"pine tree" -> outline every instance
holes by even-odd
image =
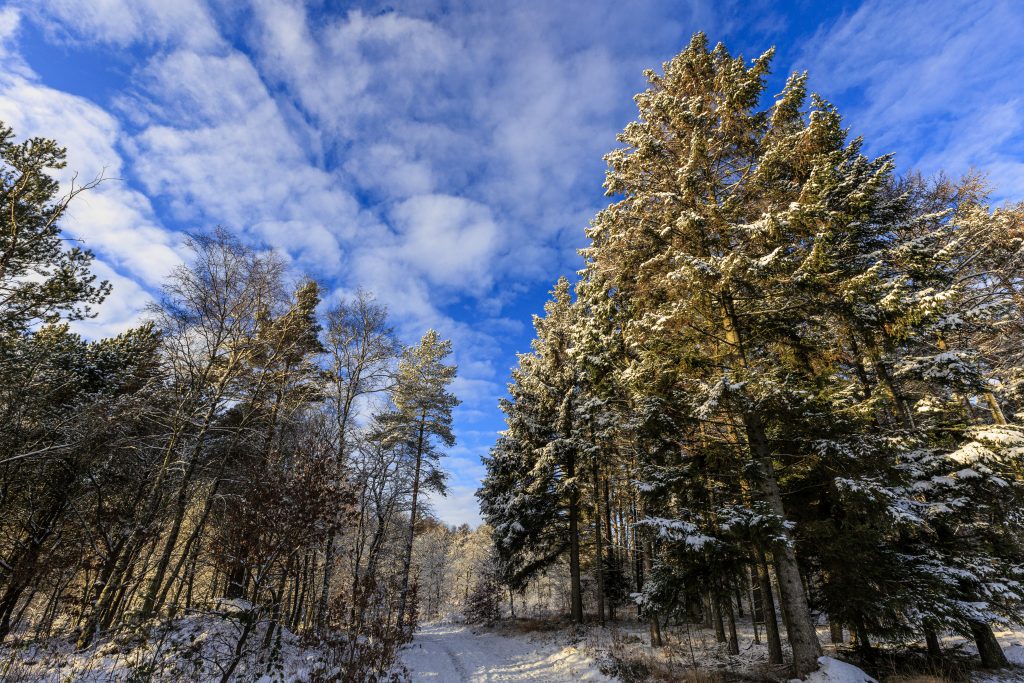
[[[580,545],[583,450],[588,447],[580,438],[575,421],[579,395],[578,371],[571,357],[573,331],[578,320],[568,280],[559,279],[545,308],[545,315],[533,317],[536,333],[532,353],[521,355],[509,389],[512,399],[501,403],[508,427],[486,462],[489,473],[479,495],[485,520],[495,529],[495,540],[506,581],[514,587],[522,587],[529,578],[568,551],[571,617],[575,623],[583,622]]]
[[[440,338],[436,331],[430,329],[416,346],[405,349],[399,363],[391,398],[395,409],[384,417],[389,442],[400,449],[412,469],[409,525],[403,564],[397,621],[399,629],[404,629],[410,589],[410,574],[420,494],[424,490],[445,494],[445,473],[438,464],[442,453],[435,442],[447,447],[455,446],[455,438],[452,428],[452,411],[460,402],[448,389],[456,376],[456,366],[445,362],[451,353],[451,342]]]
[[[952,629],[974,638],[987,666],[1003,662],[989,624],[1017,619],[1021,604],[1019,527],[1020,431],[1011,421],[1019,406],[1021,291],[1019,206],[990,211],[980,179],[923,181],[919,176],[896,178],[891,157],[866,158],[860,139],[849,139],[836,108],[806,90],[806,74],[793,74],[770,108],[760,108],[771,52],[748,64],[698,35],[636,98],[641,115],[618,137],[623,146],[609,154],[605,188],[615,202],[594,218],[575,304],[562,281],[537,326],[533,353],[521,356],[504,407],[508,426],[492,452],[480,496],[505,576],[518,587],[564,552],[580,539],[564,500],[587,500],[596,556],[603,544],[600,518],[612,505],[598,493],[610,474],[626,477],[631,484],[634,568],[641,610],[651,617],[651,644],[659,642],[659,619],[703,611],[735,652],[733,596],[751,568],[757,574],[773,663],[782,663],[768,571],[774,567],[797,674],[814,670],[819,649],[805,586],[828,615],[834,634],[849,626],[866,654],[873,638],[900,640],[925,635],[931,655],[939,656],[938,629]],[[599,610],[606,575],[597,569]]]
[[[775,466],[778,446],[770,441],[768,416],[787,400],[787,391],[778,392],[778,380],[788,372],[789,350],[798,352],[799,314],[775,269],[800,266],[789,249],[798,244],[785,217],[809,174],[808,159],[821,159],[843,143],[824,103],[808,127],[802,120],[803,77],[793,77],[771,112],[757,111],[771,52],[746,66],[742,59],[731,57],[721,45],[709,51],[704,36],[698,34],[685,51],[665,65],[664,76],[647,72],[651,87],[636,97],[641,119],[628,125],[619,138],[626,147],[608,154],[607,193],[623,198],[598,215],[588,233],[594,243],[585,252],[589,266],[609,285],[609,293],[628,300],[629,318],[622,323],[625,343],[640,360],[632,374],[633,384],[679,382],[695,400],[694,415],[703,421],[719,415],[732,423],[736,442],[748,453],[741,467],[755,502],[787,529]],[[781,543],[768,536],[775,557],[797,673],[816,669],[819,651],[793,547],[784,531]]]
[[[109,282],[97,282],[89,269],[94,257],[92,253],[77,246],[65,249],[60,220],[74,196],[95,186],[100,179],[84,185],[73,185],[64,197],[59,196],[59,186],[49,173],[65,167],[66,150],[52,140],[35,137],[16,144],[12,129],[0,121],[0,334],[22,333],[38,322],[55,322],[61,319],[75,320],[94,316],[90,306],[101,303],[110,290]]]

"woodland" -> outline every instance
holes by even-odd
[[[1012,663],[996,634],[1022,628],[1024,609],[1024,205],[1000,201],[980,173],[958,178],[898,172],[892,156],[871,157],[827,99],[808,92],[807,73],[792,74],[779,94],[765,92],[774,52],[746,61],[698,33],[635,97],[637,114],[605,158],[608,205],[591,220],[575,277],[559,277],[500,403],[507,424],[483,459],[487,472],[477,493],[483,526],[446,526],[424,501],[447,490],[442,457],[455,443],[452,343],[430,329],[413,345],[401,343],[386,308],[365,290],[325,302],[320,283],[293,272],[282,256],[220,227],[188,236],[189,259],[169,275],[136,327],[110,338],[86,339],[73,326],[93,316],[111,290],[90,271],[95,256],[61,230],[66,212],[99,182],[57,184],[67,154],[59,143],[0,125],[0,680],[220,680],[401,681],[417,675],[401,659],[424,624],[469,622],[479,628],[535,627],[593,636],[604,674],[627,680],[774,680],[821,675],[835,655],[883,679],[883,664],[944,680],[965,680],[977,667],[1008,670]],[[656,654],[681,649],[692,628],[706,629],[722,656],[740,656],[751,634],[764,658],[753,668],[704,676],[689,640],[690,666],[657,679]],[[651,661],[624,662],[621,632]]]
[[[772,50],[748,63],[697,33],[686,49],[648,77],[649,87],[635,97],[639,116],[618,135],[619,146],[607,155],[606,194],[614,201],[590,223],[577,280],[559,279],[535,328],[532,352],[521,354],[502,407],[508,423],[486,461],[487,474],[479,494],[484,518],[493,530],[498,581],[520,590],[557,563],[568,573],[570,620],[612,621],[627,608],[649,624],[649,644],[659,646],[666,628],[706,622],[731,654],[739,654],[736,620],[745,607],[763,625],[769,662],[803,677],[819,667],[825,625],[833,644],[855,643],[849,655],[870,665],[878,650],[922,646],[931,665],[944,661],[943,637],[952,632],[972,641],[980,664],[997,668],[1009,664],[992,630],[1021,624],[1024,502],[1024,332],[1024,206],[991,207],[984,177],[898,175],[891,156],[866,157],[861,139],[850,137],[835,106],[807,90],[807,73],[791,75],[781,93],[765,101]]]

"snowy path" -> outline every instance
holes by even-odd
[[[574,647],[547,640],[532,640],[528,637],[506,636],[488,632],[474,633],[469,627],[453,625],[433,625],[419,630],[411,646],[402,652],[401,658],[412,674],[413,683],[493,683],[524,682],[573,683],[577,681],[609,682],[614,680],[601,674],[595,663]]]

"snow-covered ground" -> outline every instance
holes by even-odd
[[[754,643],[752,626],[748,618],[739,624],[740,655],[728,655],[724,645],[716,642],[714,632],[693,624],[687,629],[665,629],[666,647],[650,649],[646,626],[628,619],[603,628],[591,625],[571,631],[535,622],[533,628],[548,628],[521,635],[512,624],[497,630],[454,625],[430,625],[420,630],[412,644],[399,655],[414,683],[538,681],[618,681],[601,671],[619,672],[615,663],[643,662],[657,680],[671,680],[695,669],[716,676],[736,677],[750,680],[785,679],[785,667],[768,668],[763,633],[760,644]],[[1024,630],[996,630],[996,634],[1013,668],[997,671],[971,670],[972,683],[1024,683],[1024,638]],[[858,668],[839,660],[849,656],[829,643],[827,627],[818,631],[825,650],[821,669],[807,680],[817,683],[861,683],[874,680]],[[952,635],[942,640],[949,652],[974,653],[973,642]],[[631,680],[638,680],[634,669]]]
[[[401,660],[409,670],[413,683],[497,683],[520,682],[571,683],[581,681],[597,682],[616,680],[603,675],[594,661],[575,646],[543,634],[521,635],[508,635],[461,625],[430,625],[419,630],[412,644],[401,653]]]
[[[738,624],[741,647],[739,655],[729,655],[710,631],[695,625],[665,630],[666,647],[651,650],[645,625],[627,619],[603,629],[593,625],[569,631],[553,621],[522,621],[495,629],[433,624],[419,630],[412,644],[401,651],[399,660],[408,668],[413,683],[609,682],[618,680],[601,671],[621,672],[615,662],[641,661],[660,680],[676,680],[692,669],[713,674],[749,680],[784,679],[784,670],[768,670],[763,642],[755,645],[749,619]],[[67,639],[53,638],[40,643],[10,643],[0,646],[0,681],[7,683],[53,682],[124,683],[134,680],[170,681],[218,681],[237,644],[239,625],[224,601],[216,612],[196,613],[144,632],[124,633],[100,640],[87,650],[78,652]],[[271,659],[263,648],[266,626],[261,624],[248,642],[232,680],[250,682],[330,680],[335,673],[329,648],[307,646],[287,630],[282,632],[279,657]],[[970,671],[972,683],[1024,683],[1024,630],[996,630],[996,635],[1014,668],[997,671]],[[822,670],[807,680],[813,683],[866,683],[867,677],[858,669],[833,658],[846,656],[827,643],[827,632],[820,631],[826,655]],[[961,637],[947,636],[942,642],[948,652],[974,653],[973,643]]]
[[[250,608],[248,603],[227,600],[218,602],[218,609],[203,613],[195,613],[174,621],[131,633],[124,632],[99,640],[86,650],[76,650],[73,643],[65,638],[52,638],[39,643],[6,644],[0,647],[0,681],[7,683],[127,683],[144,680],[156,683],[186,681],[219,681],[237,646],[241,627],[237,618],[240,610]],[[322,648],[304,647],[297,636],[286,630],[278,631],[281,639],[273,638],[271,648],[263,648],[268,623],[263,622],[256,627],[241,651],[238,664],[232,677],[232,681],[280,681],[299,682],[322,679],[330,673],[329,654]]]

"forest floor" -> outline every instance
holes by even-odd
[[[687,681],[691,683],[720,683],[744,681],[786,681],[789,677],[785,669],[769,667],[762,633],[757,643],[749,619],[738,622],[740,655],[729,655],[712,630],[692,625],[664,629],[665,647],[651,649],[646,626],[628,618],[604,628],[594,626],[572,629],[564,622],[552,619],[522,619],[490,628],[443,624],[427,625],[418,631],[414,640],[399,656],[409,670],[413,683],[501,683],[521,681],[549,681],[553,683],[576,681]],[[873,663],[861,663],[852,649],[829,644],[827,627],[819,631],[825,657],[854,662],[868,670],[883,683],[970,681],[977,683],[1024,683],[1024,630],[997,631],[998,638],[1014,668],[996,671],[977,670],[973,643],[952,634],[942,640],[948,657],[946,671],[923,671],[923,656],[880,648]],[[817,677],[830,682],[853,680],[847,671],[829,671]]]
[[[597,664],[576,645],[567,643],[559,634],[545,633],[517,634],[462,625],[428,625],[418,631],[414,640],[401,654],[401,661],[409,669],[413,683],[518,683],[522,682],[573,683],[578,681],[603,682],[616,680],[602,674]]]

